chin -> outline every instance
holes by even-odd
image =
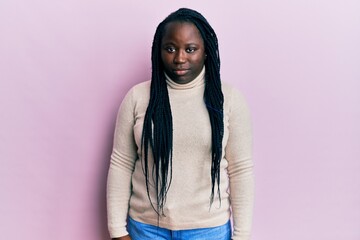
[[[192,80],[188,78],[184,77],[179,77],[175,78],[177,80],[174,80],[175,82],[183,84],[191,82]]]

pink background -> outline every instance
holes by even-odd
[[[252,111],[254,134],[254,156],[256,180],[256,198],[252,240],[360,240],[360,13],[360,2],[356,0],[270,1],[94,1],[1,0],[0,5],[0,142],[0,238],[9,240],[21,238],[35,240],[108,239],[106,223],[105,186],[116,113],[122,98],[132,85],[150,78],[150,46],[157,24],[172,11],[184,6],[196,9],[204,14],[217,32],[220,42],[223,80],[237,86],[246,96]]]

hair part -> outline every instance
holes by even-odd
[[[199,31],[203,39],[206,57],[204,65],[206,70],[205,77],[205,84],[204,99],[209,115],[212,132],[211,179],[212,183],[210,197],[210,208],[214,200],[215,188],[217,184],[217,194],[221,205],[220,186],[220,162],[222,158],[222,141],[224,132],[223,113],[223,105],[224,99],[221,87],[220,72],[220,59],[218,45],[218,40],[215,32],[208,22],[199,12],[185,8],[182,8],[172,13],[159,24],[156,30],[153,41],[151,57],[152,65],[152,72],[149,103],[145,115],[141,143],[142,153],[144,156],[142,163],[143,170],[146,180],[147,195],[153,208],[158,214],[164,215],[163,207],[165,205],[167,193],[171,184],[172,176],[173,127],[170,103],[161,55],[161,45],[166,25],[171,22],[189,22],[195,25]],[[150,187],[154,187],[156,192],[156,208],[154,204],[149,192]],[[149,156],[150,150],[153,156],[154,162],[150,170]],[[150,184],[150,179],[153,179],[154,185]]]

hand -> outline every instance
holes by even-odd
[[[114,240],[131,240],[131,237],[128,235],[125,236],[111,239]]]

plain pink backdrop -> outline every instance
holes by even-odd
[[[151,71],[150,56],[151,41],[157,24],[171,12],[184,5],[196,9],[205,15],[218,34],[222,61],[222,79],[238,87],[246,96],[252,112],[254,135],[254,155],[256,182],[256,195],[253,231],[253,240],[360,240],[360,13],[360,2],[356,0],[270,1],[94,1],[1,0],[0,5],[0,142],[0,238],[8,240],[17,239],[45,240],[108,239],[106,221],[105,187],[117,109],[127,90],[136,83],[149,79]]]

